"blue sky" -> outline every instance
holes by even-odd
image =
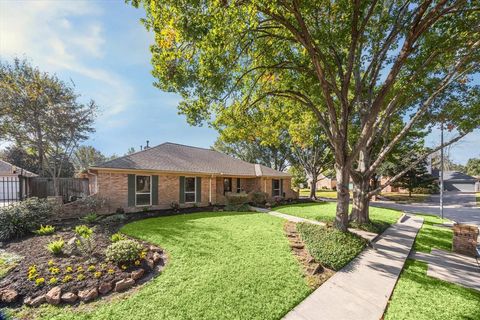
[[[203,147],[210,147],[216,139],[217,133],[208,127],[192,127],[187,124],[183,116],[177,114],[177,105],[180,99],[177,95],[162,92],[152,86],[154,79],[151,74],[149,45],[153,42],[153,36],[147,32],[139,20],[144,14],[143,9],[137,9],[125,4],[123,0],[86,1],[80,0],[61,0],[53,1],[31,0],[0,0],[0,58],[7,59],[17,56],[29,58],[33,64],[48,72],[56,73],[64,80],[74,82],[77,90],[85,100],[92,98],[101,106],[101,113],[95,124],[96,132],[85,144],[93,145],[107,155],[115,154],[122,155],[130,147],[138,148],[148,139],[152,145],[168,141]],[[464,163],[471,157],[480,157],[480,134],[475,132],[450,149],[450,156],[457,162]],[[438,132],[434,132],[426,141],[430,146],[439,142]]]

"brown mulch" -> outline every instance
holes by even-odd
[[[303,267],[304,275],[307,279],[308,285],[313,288],[317,288],[331,277],[335,272],[332,270],[325,267],[320,263],[315,261],[315,259],[311,256],[302,239],[296,228],[296,223],[290,221],[286,221],[284,225],[284,230],[289,242],[292,252]]]
[[[160,267],[165,264],[166,256],[161,249],[146,242],[140,241],[147,253],[144,259],[140,259],[138,264],[133,263],[118,265],[106,261],[105,252],[106,248],[112,243],[110,239],[112,233],[98,225],[94,230],[95,249],[92,255],[86,256],[76,253],[70,256],[66,255],[55,256],[46,249],[47,244],[54,240],[63,239],[66,245],[68,240],[74,237],[75,233],[68,227],[46,236],[32,236],[6,244],[2,249],[8,252],[14,253],[23,257],[19,264],[0,281],[0,292],[4,289],[13,289],[18,293],[21,299],[17,299],[16,304],[20,304],[21,300],[30,297],[37,297],[48,292],[51,288],[61,285],[63,293],[70,292],[77,294],[81,290],[96,287],[103,283],[113,283],[130,277],[131,272],[142,268],[145,272],[142,278],[135,283],[139,284],[146,281],[159,272],[160,268],[148,266],[147,260],[152,259],[154,252],[159,251],[162,256]],[[29,267],[36,266],[38,276],[35,278],[45,278],[45,284],[37,286],[34,279],[28,280]],[[49,284],[50,279],[54,277],[59,281],[55,284]],[[58,268],[59,272],[55,274],[51,272],[51,267]],[[77,279],[79,274],[83,274],[86,278],[82,280]],[[96,270],[87,270],[92,264]],[[70,281],[63,281],[68,276],[72,277]],[[69,271],[67,267],[71,267],[74,271]]]

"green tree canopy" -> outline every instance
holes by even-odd
[[[385,158],[410,129],[430,112],[442,113],[445,105],[435,103],[444,90],[453,85],[468,93],[475,89],[471,75],[478,73],[480,36],[478,27],[478,8],[474,1],[453,0],[449,1],[331,1],[327,0],[309,1],[240,1],[130,0],[134,6],[143,5],[147,14],[143,24],[155,33],[155,43],[152,47],[153,74],[159,80],[154,84],[162,90],[178,92],[184,98],[179,107],[190,123],[197,124],[214,119],[225,110],[236,106],[246,116],[259,102],[270,105],[287,100],[301,104],[304,112],[313,114],[333,150],[338,186],[338,201],[335,225],[342,230],[347,229],[349,193],[348,186],[351,167],[373,137],[381,135],[391,117],[397,115],[408,117],[403,127],[380,151],[367,170],[375,171]],[[479,118],[474,117],[471,126],[478,126]]]

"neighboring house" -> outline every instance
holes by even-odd
[[[20,200],[25,197],[27,193],[27,179],[33,177],[36,177],[37,175],[29,171],[25,170],[5,161],[0,160],[0,206],[6,203],[13,202]],[[21,179],[23,178],[28,178],[26,179]]]
[[[444,180],[444,190],[449,191],[472,192],[479,191],[478,179],[464,173],[456,171],[445,171],[443,176]],[[436,179],[439,179],[440,171],[434,169],[432,173]]]
[[[337,182],[335,177],[329,177],[322,174],[320,174],[317,179],[316,188],[316,190],[327,189],[332,190],[336,190]],[[311,182],[311,177],[308,181],[309,186],[311,186],[312,180]]]
[[[182,206],[206,206],[210,204],[225,204],[225,194],[229,192],[243,192],[260,191],[268,193],[269,197],[295,198],[299,195],[291,189],[291,174],[277,171],[262,165],[249,163],[213,150],[171,143],[164,143],[133,154],[118,158],[90,168],[89,175],[91,194],[95,194],[100,198],[107,200],[111,208],[122,208],[128,211],[136,211],[138,207],[169,208],[176,203]]]

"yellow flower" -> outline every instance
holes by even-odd
[[[91,265],[86,269],[90,272],[94,272],[96,269],[94,265]]]
[[[126,265],[122,265],[121,268],[122,270],[126,270],[127,268],[127,266]]]
[[[36,286],[40,286],[44,285],[45,281],[45,279],[43,278],[39,278],[35,280],[35,284]]]
[[[78,274],[77,277],[77,281],[81,281],[85,280],[85,275],[81,274]]]
[[[94,273],[94,277],[96,278],[100,278],[102,275],[103,274],[99,271],[98,271]]]
[[[137,260],[133,263],[137,266],[138,266],[142,263],[138,260]]]
[[[52,277],[51,279],[50,277],[49,284],[52,285],[53,285],[57,283],[58,281],[58,279],[54,277]]]
[[[81,266],[80,266],[77,268],[77,272],[82,272],[83,271],[83,267]]]
[[[67,266],[65,271],[68,273],[72,273],[73,272],[73,268],[71,266]]]
[[[53,260],[49,260],[48,262],[48,266],[50,267],[54,266],[54,261]]]
[[[50,267],[49,269],[50,273],[54,275],[59,273],[60,271],[61,270],[57,267]]]
[[[114,274],[115,272],[115,270],[110,268],[111,269],[108,269],[107,273],[110,274]]]
[[[67,275],[63,278],[62,282],[65,283],[70,282],[72,280],[72,276],[71,275]]]

